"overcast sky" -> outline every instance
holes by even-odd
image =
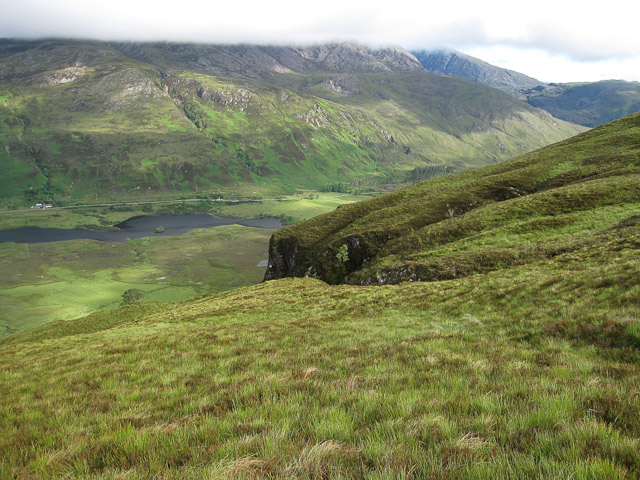
[[[306,4],[298,0],[257,1],[157,0],[0,0],[0,37],[65,37],[113,40],[154,40],[232,43],[307,44],[330,41],[354,41],[374,47],[392,45],[413,49],[427,49],[447,45],[493,64],[518,71],[546,82],[591,81],[610,78],[640,81],[640,37],[637,33],[640,8],[632,1],[610,0],[596,4],[605,8],[593,8],[585,1],[541,0],[525,3],[497,0],[428,1],[326,0]]]

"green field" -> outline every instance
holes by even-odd
[[[2,326],[7,334],[48,321],[74,318],[100,310],[117,307],[122,302],[122,294],[131,287],[146,291],[145,301],[166,302],[184,300],[204,293],[254,284],[262,279],[265,268],[256,265],[267,258],[266,247],[272,230],[234,226],[224,226],[209,229],[195,230],[178,237],[153,237],[118,243],[81,240],[36,244],[0,244],[0,263],[3,272],[0,276],[0,300],[3,306]]]
[[[7,229],[25,226],[34,226],[56,228],[75,228],[110,229],[114,225],[134,216],[157,214],[178,215],[192,213],[209,213],[213,215],[237,218],[256,218],[262,216],[271,216],[280,217],[292,223],[331,211],[340,205],[371,198],[371,194],[363,195],[303,190],[292,194],[280,196],[276,199],[237,199],[228,202],[203,199],[199,201],[170,200],[136,204],[116,203],[110,206],[96,206],[43,209],[8,210],[0,212],[0,229]]]
[[[74,318],[121,305],[122,293],[134,287],[146,292],[143,302],[169,302],[185,300],[206,293],[255,284],[262,280],[266,268],[256,266],[268,258],[268,242],[273,230],[244,227],[235,225],[193,231],[177,237],[152,237],[119,243],[82,240],[37,244],[0,243],[0,301],[4,309],[0,319],[0,337],[48,321]],[[0,214],[0,228],[31,226],[70,228],[81,226],[108,228],[132,216],[153,213],[186,213],[194,211],[207,211],[215,215],[242,218],[254,218],[262,216],[280,216],[290,221],[300,220],[333,210],[337,206],[369,197],[317,192],[305,192],[277,201],[251,202],[237,204],[199,203],[149,205],[145,207],[127,206],[65,210],[57,209]]]

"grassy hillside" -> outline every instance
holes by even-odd
[[[316,189],[357,189],[382,182],[404,182],[417,173],[423,177],[494,162],[576,134],[580,129],[499,92],[472,83],[429,75],[408,52],[392,50],[366,51],[357,46],[336,45],[312,51],[270,47],[175,45],[171,44],[111,45],[99,42],[52,41],[26,42],[0,41],[0,208],[17,207],[50,200],[58,204],[105,200],[172,198],[194,195],[270,196],[291,192],[300,187]]]
[[[204,178],[217,173],[211,147],[160,88],[158,72],[100,44],[53,42],[33,45],[26,51],[1,57],[5,73],[0,83],[3,98],[0,107],[3,125],[9,126],[8,130],[3,129],[1,159],[3,167],[0,179],[4,202],[26,200],[32,204],[41,199],[54,200],[58,203],[79,199],[83,200],[141,198],[153,191],[170,191],[193,190],[193,172],[184,164],[187,159],[198,166],[197,174]]]
[[[591,127],[595,127],[632,113],[640,111],[640,82],[630,82],[618,80],[609,80],[589,83],[561,84],[552,84],[542,89],[532,89],[525,92],[529,104],[546,110],[556,117],[575,123]]]
[[[373,200],[339,208],[334,212],[276,232],[271,241],[268,278],[311,275],[333,283],[395,283],[406,280],[441,280],[538,261],[577,248],[608,231],[620,222],[640,214],[640,115],[636,114],[565,141],[497,165],[423,182]]]
[[[502,164],[423,183],[304,222],[275,234],[274,246],[286,244],[307,258],[334,256],[348,281],[386,273],[388,279],[433,279],[380,286],[331,285],[312,278],[285,278],[164,307],[152,304],[98,313],[77,320],[53,322],[9,336],[0,342],[0,473],[1,478],[404,478],[507,479],[514,478],[631,479],[640,477],[640,287],[639,114],[556,145]],[[377,254],[350,274],[355,245],[372,245],[379,238]]]
[[[156,306],[130,307],[73,321],[51,323],[11,336],[0,343],[0,475],[4,478],[430,478],[516,478],[631,479],[640,476],[640,399],[638,395],[640,350],[639,225],[630,219],[600,238],[570,251],[517,268],[454,280],[373,287],[331,286],[314,279],[285,279],[206,297],[159,311]]]

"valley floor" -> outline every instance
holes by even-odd
[[[124,291],[134,288],[145,292],[144,301],[168,302],[185,300],[207,293],[256,284],[262,280],[266,267],[258,265],[267,259],[269,238],[274,230],[244,227],[237,225],[198,230],[174,237],[149,237],[121,243],[86,240],[77,240],[37,244],[0,243],[0,301],[4,309],[0,314],[0,337],[53,320],[68,319],[119,306]],[[30,226],[65,228],[88,227],[95,229],[108,228],[133,216],[153,213],[176,214],[203,211],[219,216],[242,218],[253,218],[263,216],[279,216],[290,221],[305,219],[334,209],[338,206],[369,197],[325,192],[306,192],[276,200],[233,201],[225,203],[214,201],[157,203],[144,205],[118,205],[63,209],[31,210],[24,212],[8,212],[0,215],[0,229]]]

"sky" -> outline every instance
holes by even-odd
[[[371,47],[398,46],[413,50],[443,47],[453,48],[498,66],[515,70],[546,82],[595,81],[605,79],[640,80],[640,35],[636,34],[640,7],[628,0],[611,0],[596,3],[600,8],[591,7],[586,1],[562,0],[538,0],[526,3],[498,0],[421,1],[417,0],[327,0],[305,3],[298,0],[255,1],[237,0],[153,0],[0,0],[0,38],[35,38],[52,37],[147,41],[181,41],[223,43],[248,43],[290,45],[342,41],[354,41]]]

